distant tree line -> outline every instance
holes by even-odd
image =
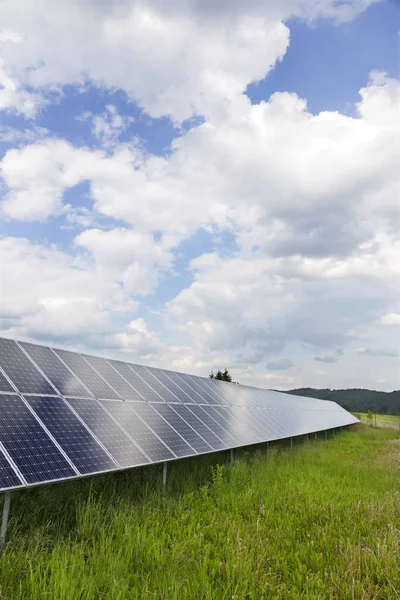
[[[389,392],[385,392],[363,389],[341,389],[337,390],[333,389],[300,388],[291,390],[285,393],[302,396],[317,398],[336,402],[347,410],[355,412],[365,412],[372,411],[373,413],[388,414],[400,414],[400,390]]]

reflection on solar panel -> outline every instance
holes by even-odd
[[[274,440],[345,426],[358,421],[334,402],[293,396],[271,390],[266,390],[163,370],[0,338],[0,491],[91,474],[121,469]]]
[[[20,344],[55,387],[60,393],[66,396],[86,396],[90,397],[91,395],[88,391],[65,365],[61,361],[50,348],[45,347],[28,343],[22,343]]]
[[[86,400],[70,398],[68,402],[94,434],[118,463],[121,467],[126,468],[145,464],[150,462],[134,443],[130,437],[121,429],[113,419],[96,400]]]

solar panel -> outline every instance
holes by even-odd
[[[21,487],[23,484],[7,460],[0,448],[0,489],[5,490],[12,488]]]
[[[200,436],[198,432],[194,429],[180,416],[174,411],[171,405],[161,403],[152,405],[153,409],[157,411],[176,431],[179,431],[184,438],[197,453],[206,453],[214,449]]]
[[[228,448],[228,445],[221,439],[205,424],[203,420],[195,415],[187,405],[171,405],[171,408],[191,426],[211,447],[214,451],[221,450]]]
[[[213,398],[204,387],[200,383],[196,381],[196,378],[189,375],[184,374],[180,373],[177,373],[177,376],[190,387],[194,389],[201,399],[199,404],[214,404]]]
[[[142,399],[140,395],[135,390],[104,358],[83,355],[83,357],[112,387],[119,395],[122,398],[127,401],[141,401]]]
[[[15,391],[9,382],[0,370],[0,392],[13,392]]]
[[[162,372],[184,392],[186,393],[187,398],[183,403],[192,403],[203,404],[204,402],[201,395],[192,387],[181,377],[176,373],[171,371],[163,370]]]
[[[130,408],[129,404],[121,402],[111,402],[101,401],[102,404],[116,420],[121,427],[128,433],[139,447],[149,458],[152,462],[159,462],[169,460],[175,456],[167,447],[141,420]]]
[[[16,395],[0,395],[0,442],[3,446],[27,482],[32,484],[62,479],[75,476],[76,472],[31,413],[20,397]]]
[[[194,450],[183,438],[181,434],[176,432],[152,407],[152,406],[146,403],[139,403],[135,405],[130,405],[131,410],[134,410],[139,416],[148,426],[165,444],[177,457],[183,457],[195,454]]]
[[[209,384],[209,380],[205,379],[206,378],[190,376],[191,380],[195,380],[196,385],[201,389],[202,389],[209,399],[209,404],[214,405],[222,405],[227,403],[222,396],[218,392],[215,387]]]
[[[144,400],[154,402],[162,402],[161,398],[154,390],[154,389],[145,382],[129,367],[127,363],[122,362],[113,360],[107,361],[113,366],[136,391],[140,396]]]
[[[20,344],[55,387],[61,394],[68,396],[81,396],[83,397],[92,395],[88,391],[54,353],[50,348],[23,342]]]
[[[190,396],[187,395],[177,383],[167,376],[162,370],[149,367],[147,369],[158,381],[160,383],[175,396],[175,402],[187,403],[193,401]]]
[[[237,439],[234,438],[223,426],[220,418],[220,423],[210,415],[209,408],[211,407],[204,406],[190,405],[188,408],[200,419],[204,422],[211,431],[216,435],[229,447],[235,447],[240,445]]]
[[[113,419],[96,400],[86,400],[69,398],[68,402],[118,463],[121,467],[126,468],[145,464],[150,461],[139,449],[130,438],[117,424]]]
[[[56,392],[45,378],[33,364],[30,360],[18,346],[15,341],[8,339],[0,338],[0,365],[4,371],[20,392],[26,393],[49,394],[55,394]]]
[[[139,365],[129,365],[130,369],[135,373],[153,389],[158,395],[162,401],[171,403],[178,402],[179,404],[179,399],[155,377],[152,374],[147,368]]]
[[[352,415],[333,402],[289,395],[273,390],[266,390],[107,359],[0,338],[0,491],[164,461],[299,435],[351,424],[358,421]]]
[[[31,396],[25,398],[32,408],[59,445],[72,461],[81,474],[97,473],[115,469],[116,465],[109,456],[61,398],[55,398]]]
[[[246,445],[262,441],[263,438],[251,422],[243,420],[236,419],[231,409],[220,407],[210,407],[209,411],[212,416],[216,415],[219,419],[223,419],[224,428],[230,433],[239,441],[241,445]]]
[[[97,374],[79,354],[68,351],[56,349],[56,353],[68,367],[83,383],[95,397],[107,399],[115,399],[119,398],[118,394]]]

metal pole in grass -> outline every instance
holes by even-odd
[[[266,444],[266,453],[268,457],[269,451],[269,441],[267,441]]]
[[[291,436],[290,441],[290,447],[292,450],[293,446],[293,439]]]
[[[307,442],[309,442],[309,435],[307,432]]]
[[[5,493],[3,509],[2,521],[0,533],[0,548],[4,547],[6,538],[7,529],[9,512],[10,508],[11,498],[11,492],[9,491]]]
[[[328,433],[326,429],[325,431],[325,440],[329,439],[328,438]]]
[[[166,490],[167,472],[167,462],[164,462],[163,464],[163,468],[162,487],[162,493],[165,494]]]
[[[230,450],[230,463],[232,466],[234,459],[234,451],[232,447]]]
[[[317,439],[317,432],[315,432],[315,439]]]

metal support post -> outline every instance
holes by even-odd
[[[162,493],[165,494],[166,490],[167,472],[167,467],[168,463],[164,461],[163,465],[163,469],[162,486]]]
[[[307,442],[309,442],[309,435],[307,432]]]
[[[232,466],[234,459],[234,450],[232,449],[230,449],[230,463]]]
[[[326,429],[325,431],[325,440],[329,439],[328,438],[328,433]]]
[[[292,450],[293,446],[293,439],[291,436],[290,441],[290,447]]]
[[[315,439],[317,439],[317,432],[315,432]]]
[[[266,453],[268,457],[269,451],[269,441],[267,441],[266,444]]]
[[[9,512],[10,508],[11,498],[11,492],[9,491],[5,493],[3,509],[2,521],[0,533],[0,547],[4,546],[5,544],[7,529]]]

